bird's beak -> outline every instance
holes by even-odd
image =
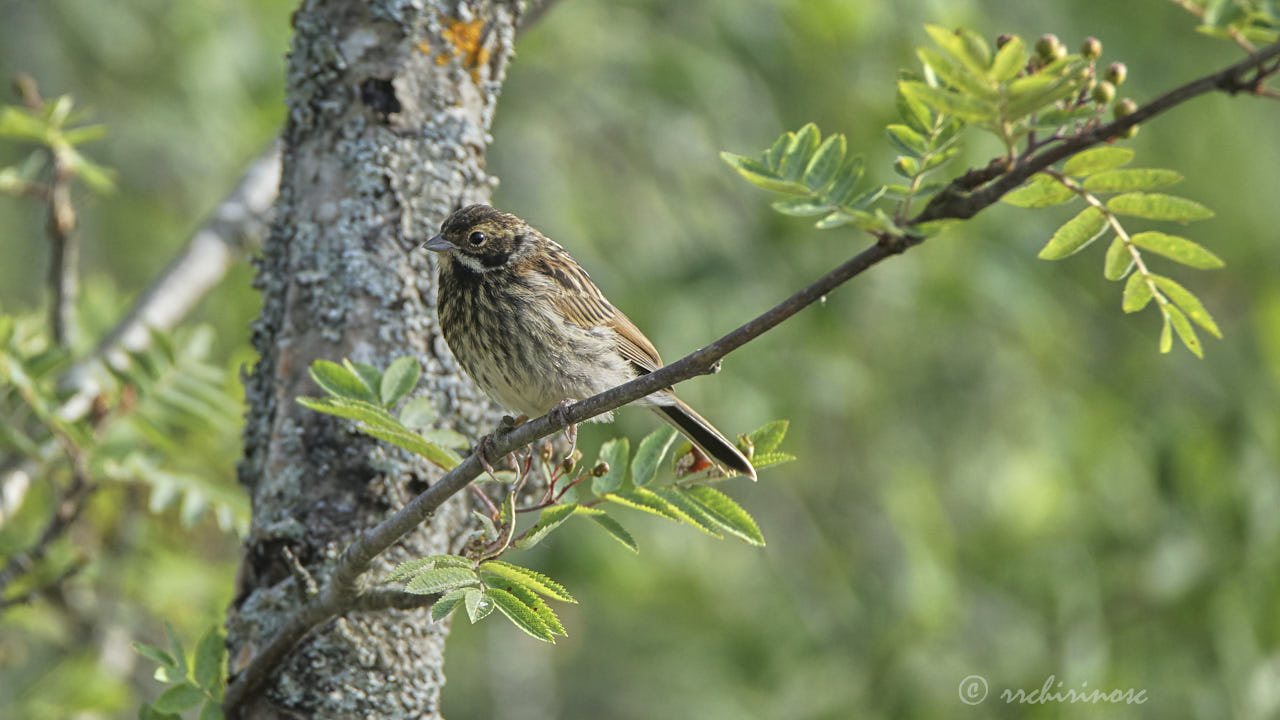
[[[443,252],[452,249],[453,245],[445,239],[442,235],[438,234],[423,244],[421,247],[434,252]]]

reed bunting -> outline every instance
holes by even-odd
[[[563,248],[514,215],[478,203],[458,210],[443,222],[440,233],[422,246],[439,254],[438,311],[443,336],[457,360],[487,394],[506,409],[534,418],[568,401],[584,399],[663,366],[662,360],[651,342],[627,316],[610,304],[580,265]],[[747,458],[715,428],[667,388],[635,402],[653,410],[722,467],[755,478],[755,472]],[[597,418],[608,422],[612,412]]]

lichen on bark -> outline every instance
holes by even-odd
[[[305,584],[289,559],[290,553],[321,584],[350,540],[399,506],[407,495],[439,473],[403,453],[351,432],[344,423],[300,408],[294,398],[318,393],[306,370],[312,360],[349,358],[384,368],[393,357],[411,354],[423,365],[423,379],[415,393],[432,398],[442,423],[473,435],[491,428],[498,416],[454,363],[436,330],[433,259],[415,249],[447,213],[462,204],[487,200],[495,181],[485,172],[484,149],[520,12],[514,2],[306,0],[294,15],[295,36],[289,59],[283,169],[274,225],[257,264],[263,306],[252,335],[261,360],[245,380],[249,412],[239,476],[253,503],[253,518],[227,626],[232,675],[305,599]],[[244,717],[438,717],[446,626],[431,623],[424,610],[350,614],[321,626],[297,647],[262,690],[242,708]],[[466,523],[463,502],[457,498],[376,564],[374,574],[409,556],[457,550]],[[465,37],[468,48],[458,48],[459,27],[481,28]]]

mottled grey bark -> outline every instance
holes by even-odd
[[[493,183],[483,167],[488,131],[519,17],[514,2],[421,0],[306,0],[294,16],[295,36],[289,59],[283,169],[275,222],[259,263],[258,285],[265,301],[253,335],[261,360],[246,382],[249,410],[240,478],[253,500],[253,521],[228,622],[228,642],[233,676],[303,601],[306,583],[291,566],[286,547],[318,582],[323,582],[345,545],[439,475],[401,452],[348,431],[345,423],[302,409],[293,398],[319,393],[306,372],[311,360],[348,357],[384,368],[393,357],[409,354],[421,361],[425,376],[417,392],[432,398],[443,423],[472,434],[491,428],[497,417],[454,363],[435,328],[434,268],[428,253],[414,251],[449,211],[465,203],[487,200]],[[240,708],[244,717],[438,717],[446,627],[431,623],[425,610],[349,614],[321,626],[294,650],[266,685]],[[466,524],[463,499],[454,497],[430,522],[381,559],[377,572],[406,557],[457,550]]]

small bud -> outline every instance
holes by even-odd
[[[572,472],[582,457],[582,453],[575,449],[573,453],[562,460],[561,467],[563,473],[567,474]]]
[[[1065,55],[1065,48],[1055,34],[1045,34],[1038,39],[1035,45],[1035,49],[1040,58],[1045,61],[1049,61],[1057,59]]]
[[[1013,39],[1013,35],[1007,34],[1000,34],[996,39],[996,48],[999,49],[1001,48]]]
[[[1126,128],[1118,136],[1125,139],[1132,138],[1138,134],[1140,125],[1136,124]]]
[[[1106,70],[1104,75],[1105,79],[1114,84],[1119,85],[1123,83],[1127,76],[1127,68],[1125,64],[1121,62],[1114,62],[1109,65]]]
[[[1081,49],[1081,54],[1085,59],[1092,60],[1097,59],[1102,53],[1102,44],[1097,38],[1090,36],[1083,43]]]
[[[1096,84],[1091,93],[1092,100],[1100,105],[1104,105],[1114,99],[1116,91],[1115,87],[1111,82],[1103,81]]]
[[[608,473],[610,469],[610,467],[608,463],[604,461],[599,461],[592,469],[591,473],[593,477],[601,477]]]
[[[1132,114],[1137,108],[1136,102],[1130,98],[1125,98],[1118,101],[1113,108],[1113,114],[1115,118],[1120,118]]]

